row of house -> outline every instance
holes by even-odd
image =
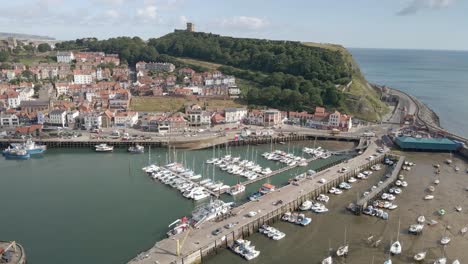
[[[63,51],[59,51],[56,56],[57,62],[62,63],[70,63],[74,61],[81,62],[91,62],[100,64],[101,63],[112,63],[115,65],[120,65],[120,60],[118,54],[106,54],[103,52],[83,52]]]

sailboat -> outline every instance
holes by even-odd
[[[323,259],[321,263],[324,264],[332,264],[333,262],[333,260],[331,254],[331,243],[329,239],[329,256],[324,259]]]
[[[348,253],[349,249],[349,245],[347,243],[346,239],[346,235],[347,231],[345,226],[344,241],[344,245],[338,248],[336,252],[337,256],[341,257],[342,256],[346,256]]]
[[[397,255],[401,254],[402,250],[402,247],[400,242],[399,242],[400,224],[400,219],[399,221],[397,234],[397,238],[396,240],[391,246],[390,251],[393,255]]]
[[[384,264],[392,264],[391,255],[389,251],[389,254],[388,259],[384,261]],[[390,244],[392,246],[393,245],[392,242],[392,240]]]

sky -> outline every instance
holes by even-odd
[[[138,36],[144,39],[158,37],[171,32],[176,28],[184,28],[187,21],[194,22],[197,31],[210,32],[229,36],[304,41],[341,44],[347,47],[376,48],[422,49],[468,50],[468,1],[463,0],[231,0],[38,0],[0,0],[0,32],[8,32],[45,35],[61,40],[75,39],[85,37],[96,37],[100,39],[121,36]]]

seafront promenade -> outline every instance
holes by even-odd
[[[355,176],[358,172],[371,166],[383,160],[385,154],[375,152],[378,147],[373,141],[362,155],[357,156],[349,160],[345,163],[340,163],[318,173],[311,179],[305,179],[300,181],[298,185],[288,185],[281,188],[277,191],[260,198],[259,201],[249,202],[232,210],[233,216],[217,222],[213,221],[205,224],[200,228],[188,231],[170,238],[164,239],[158,242],[149,250],[140,254],[128,263],[132,264],[177,263],[200,263],[205,256],[216,251],[218,247],[230,245],[235,239],[249,235],[263,223],[268,223],[274,219],[277,219],[285,212],[297,209],[300,204],[307,199],[313,199],[321,193],[327,192],[329,188],[333,187],[352,176]],[[349,172],[344,174],[336,172],[343,166],[349,167]],[[214,236],[210,233],[217,228],[222,230],[221,234]],[[224,226],[230,223],[236,223],[235,227],[231,229],[225,229]],[[247,217],[247,212],[256,211],[257,215],[253,217]],[[276,206],[272,204],[281,199],[283,202],[281,206]],[[370,161],[367,158],[371,155],[375,155],[374,159]],[[322,178],[326,180],[325,185],[319,182]],[[180,244],[180,251],[177,255],[177,244]]]

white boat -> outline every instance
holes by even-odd
[[[330,256],[328,257],[324,259],[323,259],[321,263],[324,264],[332,264],[333,262],[332,256]]]
[[[424,227],[424,225],[422,224],[411,224],[409,228],[409,232],[413,234],[417,234],[421,233]]]
[[[422,215],[417,218],[418,223],[424,223],[426,220],[424,216]]]
[[[327,203],[329,200],[330,199],[329,196],[322,194],[320,194],[317,199],[319,201]]]
[[[461,234],[463,235],[468,232],[468,227],[463,227],[460,231]]]
[[[457,259],[453,261],[452,264],[460,264],[460,261]]]
[[[442,245],[446,245],[450,243],[451,239],[449,238],[451,237],[445,236],[440,240],[440,242]]]
[[[434,196],[432,195],[426,195],[424,198],[424,200],[430,200],[434,199]]]
[[[312,206],[312,202],[309,200],[305,200],[307,201],[303,202],[299,208],[301,211],[305,211],[310,210],[310,209]]]
[[[441,182],[440,181],[439,179],[435,179],[434,182],[435,185],[437,185]]]
[[[229,194],[233,196],[237,195],[245,191],[246,187],[244,185],[240,184],[237,184],[233,186],[226,192]]]
[[[462,211],[462,207],[458,205],[458,206],[455,207],[455,208],[457,212],[461,212]]]
[[[447,263],[447,259],[444,257],[438,259],[433,263],[436,264],[446,264]]]
[[[414,255],[414,260],[419,261],[421,261],[425,259],[427,253],[425,250],[424,252],[420,252]]]
[[[345,256],[348,254],[349,249],[349,245],[347,243],[346,239],[347,231],[345,227],[344,238],[344,245],[339,247],[336,252],[336,255],[340,257]]]
[[[390,251],[393,255],[397,255],[401,254],[402,250],[401,243],[398,241],[394,242],[391,246]]]
[[[102,144],[96,145],[95,147],[95,151],[98,152],[112,152],[114,148],[113,146],[108,146],[108,145],[104,143]]]
[[[192,218],[195,222],[200,223],[207,221],[209,221],[219,216],[227,214],[231,209],[233,203],[227,203],[221,200],[211,200],[209,203],[203,204],[195,208],[192,213]]]

